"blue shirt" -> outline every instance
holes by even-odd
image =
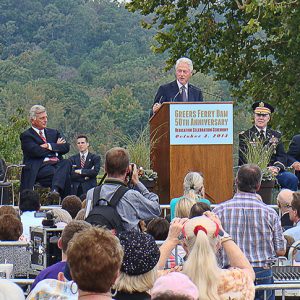
[[[159,199],[157,195],[153,193],[148,191],[146,187],[139,181],[136,186],[125,193],[118,203],[116,209],[121,218],[124,227],[127,232],[133,229],[139,229],[138,224],[140,220],[144,220],[157,217],[161,214],[161,211],[159,203]],[[100,197],[108,201],[111,199],[122,182],[119,180],[108,178],[103,185],[101,189]],[[87,200],[86,213],[85,218],[87,217],[92,208],[92,204],[94,188],[87,191]],[[116,184],[112,184],[106,183],[108,180],[115,181]]]
[[[284,231],[284,235],[286,235],[294,238],[295,242],[296,241],[300,240],[300,223],[299,221],[296,225],[296,226],[293,227]]]
[[[176,204],[185,196],[180,196],[182,197],[174,198],[172,199],[170,203],[170,210],[171,216],[171,220],[175,218],[175,212]],[[209,205],[211,204],[209,200],[205,199],[198,198],[196,201],[198,202],[202,202],[207,204]]]

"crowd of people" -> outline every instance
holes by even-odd
[[[190,172],[184,177],[182,196],[170,200],[170,217],[162,218],[158,195],[148,190],[139,179],[137,167],[131,163],[127,149],[115,147],[106,152],[104,160],[105,179],[97,186],[96,177],[100,169],[101,158],[96,154],[89,152],[89,144],[87,135],[79,135],[76,140],[79,153],[66,160],[61,156],[69,151],[69,144],[57,130],[47,128],[47,112],[43,106],[35,105],[30,110],[31,127],[20,135],[25,167],[22,172],[19,210],[9,206],[0,206],[0,241],[32,241],[32,228],[44,226],[61,228],[63,233],[56,244],[62,253],[61,260],[41,271],[32,285],[27,299],[114,299],[118,300],[133,299],[142,300],[147,299],[234,300],[264,299],[262,292],[255,292],[255,285],[273,283],[272,266],[278,257],[286,254],[288,241],[300,241],[300,192],[297,192],[300,167],[300,139],[295,135],[288,152],[284,151],[280,133],[267,127],[274,108],[265,101],[253,103],[254,127],[240,134],[239,168],[235,179],[236,191],[233,198],[217,205],[213,210],[205,192],[204,175],[200,172]],[[280,215],[272,208],[264,203],[258,193],[262,179],[262,172],[257,165],[247,163],[244,156],[248,152],[246,139],[259,139],[274,148],[268,167],[282,187],[277,199]],[[201,90],[188,83],[194,69],[189,59],[183,58],[176,62],[176,81],[160,87],[154,101],[152,113],[157,113],[162,103],[168,101],[203,101]],[[61,207],[54,207],[49,210],[46,218],[41,210],[39,194],[33,187],[38,184],[52,188],[49,197],[62,197]],[[14,299],[25,299],[20,289],[7,280],[0,279],[0,296],[14,292]],[[267,291],[267,300],[275,299],[274,291]],[[296,175],[285,170],[289,165],[296,171]]]

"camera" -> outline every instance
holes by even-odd
[[[54,216],[52,212],[53,211],[49,211],[47,212],[46,213],[46,217],[44,220],[43,218],[42,225],[45,227],[57,228],[56,227],[54,224]]]
[[[135,165],[134,163],[130,163],[129,168],[129,170],[127,174],[126,175],[127,183],[129,188],[131,186],[131,182],[132,178]]]

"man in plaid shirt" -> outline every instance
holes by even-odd
[[[256,274],[256,284],[264,284],[273,283],[273,279],[271,267],[272,263],[276,260],[276,256],[281,256],[285,254],[285,241],[280,223],[280,219],[275,210],[263,203],[260,196],[256,193],[260,187],[262,175],[260,168],[255,165],[247,164],[241,166],[237,174],[236,181],[238,191],[233,198],[217,206],[213,212],[217,214],[220,219],[225,231],[231,235],[233,239],[245,254],[249,261],[253,267]],[[275,299],[275,293],[269,290],[267,299]],[[263,299],[263,292],[257,292],[255,299]],[[223,266],[229,266],[227,259],[223,254]]]

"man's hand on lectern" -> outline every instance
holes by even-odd
[[[153,113],[156,113],[159,109],[161,106],[161,104],[157,103],[156,102],[153,106]]]

